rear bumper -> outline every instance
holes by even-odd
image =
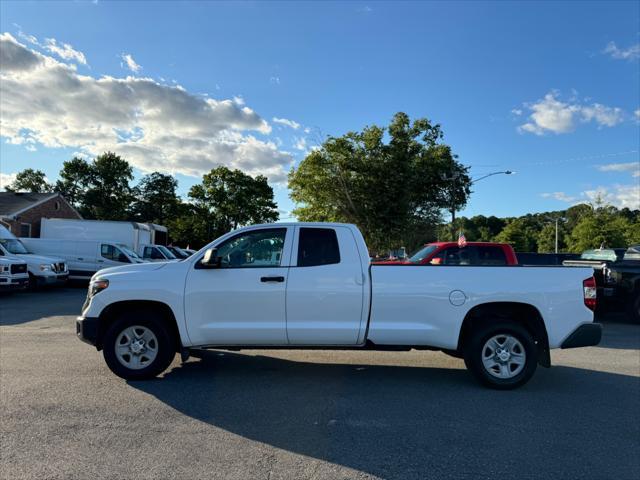
[[[562,349],[571,348],[592,346],[597,345],[600,343],[602,336],[602,325],[598,323],[590,323],[581,325],[577,328],[562,342],[561,347]]]
[[[98,336],[98,332],[99,318],[95,317],[78,317],[76,321],[76,331],[78,338],[84,342],[94,346],[98,345],[97,344]]]

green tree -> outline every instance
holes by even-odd
[[[537,243],[538,253],[555,253],[556,231],[555,221],[554,223],[546,223],[538,233],[537,238]],[[567,247],[564,241],[564,237],[566,233],[561,222],[558,227],[558,252],[562,251]]]
[[[311,152],[289,175],[290,196],[299,206],[292,212],[302,221],[340,221],[354,223],[359,226],[372,249],[379,252],[399,246],[414,247],[435,235],[434,229],[439,220],[441,209],[462,208],[468,199],[470,180],[466,168],[457,161],[449,146],[438,142],[442,137],[441,127],[425,119],[417,119],[412,123],[405,113],[396,113],[387,129],[372,125],[361,132],[350,132],[338,138],[330,137],[318,149]]]
[[[9,192],[23,192],[40,193],[51,192],[53,189],[51,185],[47,182],[45,173],[40,170],[36,170],[29,168],[18,173],[14,181],[9,185],[5,187],[5,190]]]
[[[82,158],[74,157],[72,160],[63,162],[63,166],[59,174],[60,178],[56,183],[55,190],[60,193],[75,207],[79,209],[83,206],[85,192],[91,180],[91,167],[89,163]]]
[[[530,218],[524,217],[514,218],[509,220],[505,227],[494,239],[497,241],[511,244],[517,252],[533,252],[537,251],[537,238],[538,232]]]
[[[632,230],[632,226],[628,219],[618,213],[616,208],[596,202],[587,213],[583,214],[571,232],[568,238],[569,248],[571,252],[579,253],[585,250],[597,248],[601,246],[612,247],[625,247],[628,243],[627,233]]]
[[[173,226],[177,229],[175,238],[185,238],[190,236],[201,244],[205,243],[228,231],[248,224],[273,222],[279,218],[277,207],[273,199],[273,191],[267,182],[266,177],[259,175],[254,178],[238,170],[231,170],[222,166],[211,170],[208,174],[204,174],[202,183],[192,186],[189,192],[191,204],[182,211],[187,214]]]
[[[178,182],[173,176],[159,173],[158,171],[144,176],[133,190],[133,195],[134,199],[131,209],[134,218],[140,221],[164,224],[170,219],[176,216],[180,202],[180,199],[176,193]]]
[[[133,178],[133,171],[128,162],[112,152],[106,152],[95,159],[90,166],[90,177],[87,189],[84,193],[82,200],[81,213],[87,218],[110,220],[127,220],[130,216],[129,207],[132,200],[132,190],[129,183]]]

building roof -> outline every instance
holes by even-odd
[[[10,217],[22,212],[59,195],[59,193],[39,193],[17,192],[0,192],[0,217]]]

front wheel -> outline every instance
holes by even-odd
[[[162,372],[171,364],[176,352],[175,343],[166,324],[162,319],[144,312],[128,312],[116,319],[109,327],[104,337],[103,348],[104,358],[109,368],[118,376],[127,380],[140,380],[153,378]]]
[[[491,388],[504,390],[517,388],[525,384],[533,375],[537,366],[537,349],[533,338],[529,332],[519,324],[504,322],[506,323],[486,324],[474,330],[464,348],[464,361],[468,369],[480,383]]]

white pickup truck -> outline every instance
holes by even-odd
[[[168,367],[178,351],[185,361],[192,349],[298,348],[396,350],[439,350],[463,358],[468,369],[485,385],[500,389],[515,388],[529,381],[538,364],[550,366],[549,349],[597,345],[601,338],[601,325],[593,322],[596,292],[591,269],[557,267],[370,265],[367,247],[359,230],[354,225],[322,223],[284,223],[245,227],[222,236],[192,256],[181,261],[131,265],[102,270],[92,277],[87,298],[76,326],[78,337],[102,350],[107,364],[115,374],[126,379],[144,379],[156,376]]]

